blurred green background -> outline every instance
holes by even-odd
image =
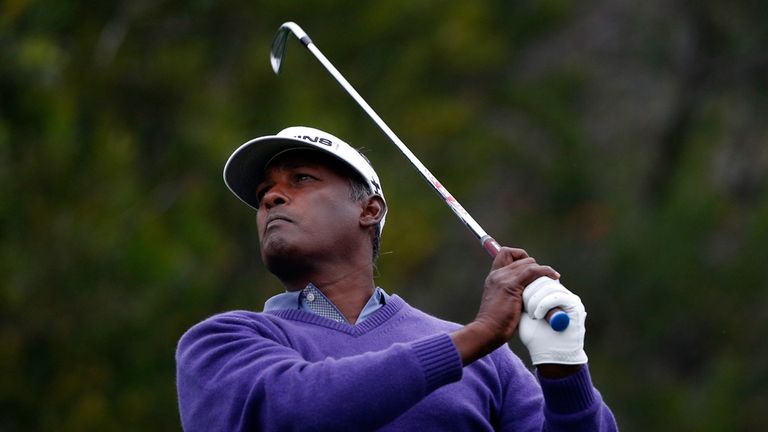
[[[763,274],[768,263],[768,69],[766,7],[756,1],[402,1],[375,2],[151,1],[110,2],[2,0],[0,10],[0,431],[178,430],[174,378],[174,345],[188,327],[214,313],[241,308],[257,310],[281,285],[259,263],[254,214],[225,189],[220,173],[229,154],[245,140],[298,124],[320,127],[363,149],[381,175],[390,207],[376,283],[436,316],[460,322],[472,320],[490,263],[483,250],[367,117],[295,40],[290,40],[283,72],[277,78],[270,69],[267,52],[276,29],[283,21],[296,20],[377,111],[489,233],[505,244],[522,247],[563,274],[563,282],[582,297],[589,312],[587,348],[595,382],[625,430],[751,431],[764,429],[768,417],[768,287]],[[527,361],[527,352],[515,341],[512,347]]]

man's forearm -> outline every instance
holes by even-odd
[[[476,322],[473,322],[450,334],[451,338],[461,358],[463,366],[466,366],[497,349],[504,341],[498,341],[493,332],[489,330],[484,326]]]

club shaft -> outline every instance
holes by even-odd
[[[400,151],[455,214],[476,237],[492,259],[496,257],[501,248],[498,242],[489,235],[485,231],[452,195],[434,176],[408,148],[404,143],[353,87],[317,47],[300,27],[294,23],[285,23],[284,27],[294,33],[302,44],[308,49],[342,87],[358,104],[368,115],[380,129]],[[547,315],[547,320],[556,313],[563,311],[559,308],[554,308]],[[562,331],[564,328],[556,331]]]
[[[430,185],[442,198],[449,207],[477,238],[483,242],[486,250],[494,257],[499,249],[498,245],[450,193],[420,161],[394,132],[372,108],[314,44],[310,42],[305,46],[320,62],[333,77],[358,104],[397,147],[400,151]],[[495,243],[494,247],[491,242]]]

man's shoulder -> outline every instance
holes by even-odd
[[[278,318],[271,314],[262,312],[257,312],[245,310],[234,310],[214,314],[193,325],[181,337],[180,343],[192,339],[199,339],[208,335],[217,334],[256,333],[268,333],[278,331],[278,327],[275,322]]]
[[[234,324],[245,325],[271,320],[268,313],[245,310],[232,310],[214,314],[202,320],[193,327],[202,326]]]
[[[462,327],[460,324],[440,318],[415,306],[409,304],[405,301],[407,315],[412,319],[420,321],[423,325],[427,325],[443,331],[452,331]]]

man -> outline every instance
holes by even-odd
[[[412,307],[396,295],[390,295],[373,284],[373,267],[387,210],[381,184],[372,166],[362,155],[334,136],[308,127],[292,127],[274,135],[251,140],[235,151],[224,168],[225,182],[235,195],[256,210],[262,262],[282,283],[287,291],[268,300],[262,313],[239,311],[218,314],[194,326],[180,340],[177,353],[177,382],[182,425],[188,431],[301,430],[394,430],[411,431],[556,430],[583,431],[616,430],[614,418],[592,386],[583,348],[585,312],[579,298],[552,280],[560,277],[551,267],[538,264],[521,249],[503,248],[493,262],[475,321],[464,326],[440,320]],[[538,372],[535,378],[506,345],[518,327]],[[555,333],[542,317],[556,305],[568,313],[572,323],[563,333]]]

